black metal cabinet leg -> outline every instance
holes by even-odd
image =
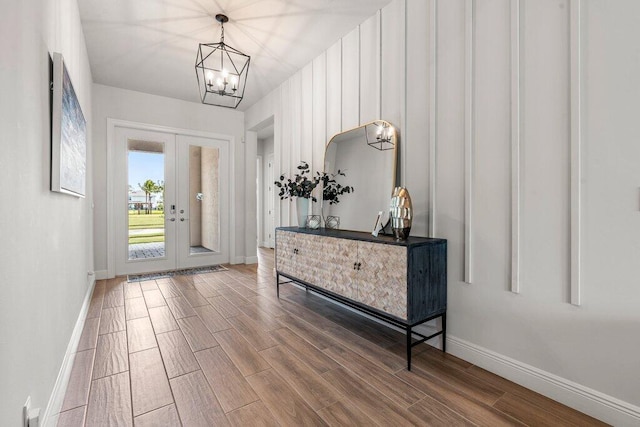
[[[409,371],[411,370],[411,366],[412,338],[412,328],[411,326],[407,326],[406,330],[407,342],[406,346],[407,352],[407,370]]]
[[[277,282],[277,297],[279,300],[279,287],[280,285],[279,274],[276,274]]]
[[[442,351],[446,353],[446,314],[445,312],[442,316]]]

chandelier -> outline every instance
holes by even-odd
[[[375,136],[373,135],[369,136],[369,132],[365,130],[366,141],[368,145],[376,149],[381,151],[390,150],[395,148],[395,129],[389,123],[382,121],[372,123],[375,125]]]
[[[218,13],[215,18],[221,25],[221,37],[219,43],[200,43],[198,48],[195,67],[202,103],[232,108],[236,108],[243,99],[249,67],[251,57],[224,43],[224,23],[228,22],[228,16]]]

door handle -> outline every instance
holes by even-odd
[[[170,218],[169,221],[174,222],[175,222],[176,219],[174,218]]]
[[[181,222],[188,221],[188,218],[180,218],[180,220]]]

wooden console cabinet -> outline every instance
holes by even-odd
[[[407,364],[409,371],[411,366],[411,347],[439,335],[443,335],[443,352],[446,332],[447,276],[446,272],[447,258],[447,240],[413,237],[399,242],[390,236],[374,237],[368,233],[327,229],[316,230],[294,227],[281,227],[276,230],[276,266],[278,295],[279,297],[280,275],[301,284],[309,289],[405,329],[407,334]],[[438,317],[442,318],[442,330],[427,336],[413,330],[416,326]],[[413,336],[420,337],[414,342]]]

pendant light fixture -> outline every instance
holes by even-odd
[[[218,43],[199,44],[195,67],[202,103],[232,108],[236,108],[243,99],[249,67],[250,57],[225,43],[224,38],[224,23],[228,22],[228,17],[223,14],[217,14],[215,18],[221,25],[221,37]]]
[[[366,142],[370,146],[378,150],[382,151],[394,149],[395,145],[395,129],[389,123],[382,121],[372,123],[375,125],[375,137],[370,137],[370,132],[365,129]],[[367,127],[371,128],[373,127],[369,126]]]

